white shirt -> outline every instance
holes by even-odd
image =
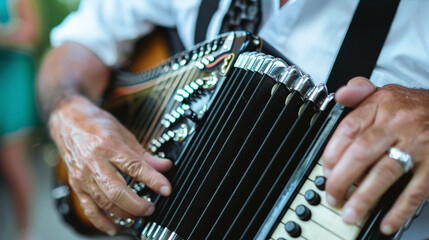
[[[81,43],[96,53],[107,66],[120,65],[130,52],[133,41],[152,30],[154,25],[160,25],[170,27],[177,26],[178,32],[186,48],[194,45],[195,24],[201,0],[82,0],[78,11],[69,15],[61,25],[52,31],[51,39],[54,46],[59,46],[62,42],[73,41]],[[358,0],[289,0],[281,9],[279,0],[262,0],[262,10],[263,20],[259,33],[261,37],[275,47],[305,72],[311,75],[316,83],[325,82],[329,74],[358,3]],[[390,83],[395,83],[410,87],[429,88],[429,0],[402,0],[383,48],[371,78],[376,85],[380,86]],[[214,15],[207,32],[207,38],[213,38],[219,31],[221,20],[227,10],[231,0],[221,0],[218,11]]]

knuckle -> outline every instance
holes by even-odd
[[[427,193],[421,189],[413,189],[410,193],[407,198],[407,203],[409,203],[409,206],[414,208],[418,208],[423,202],[427,197]]]
[[[389,185],[393,184],[400,175],[402,170],[401,169],[399,165],[398,166],[394,165],[397,163],[393,164],[383,164],[383,165],[379,167],[375,167],[374,170],[373,169],[375,175],[378,176],[379,181],[380,181],[385,185]]]
[[[387,220],[391,224],[395,227],[399,227],[405,223],[411,215],[411,212],[405,208],[402,208],[398,210],[392,212],[391,218]]]
[[[97,202],[101,202],[102,200],[102,195],[98,192],[93,192],[91,195],[92,199]]]
[[[107,196],[112,202],[117,203],[122,201],[124,197],[124,192],[121,190],[115,187],[111,187],[107,192]]]
[[[348,116],[343,120],[338,128],[338,134],[344,137],[353,138],[358,135],[358,134],[360,131],[360,124],[357,123],[354,117]]]
[[[351,153],[357,157],[361,156],[363,152],[364,153],[368,150],[369,150],[367,145],[362,141],[358,141],[356,142],[350,146],[350,149]]]
[[[90,208],[86,208],[84,209],[84,213],[90,220],[94,220],[98,218],[98,214],[94,209]]]
[[[104,153],[110,150],[110,142],[108,139],[99,137],[101,138],[97,138],[97,140],[90,142],[92,143],[88,145],[88,154],[92,154],[97,153],[98,156],[100,152],[101,153]]]
[[[157,172],[152,170],[149,166],[145,166],[139,162],[135,162],[129,166],[132,172],[132,176],[139,179],[145,184],[148,186],[153,187],[157,185],[158,183]]]
[[[99,202],[99,207],[105,210],[109,210],[113,209],[113,203],[107,200],[108,199],[103,199],[105,200]]]
[[[151,174],[150,172],[146,171],[145,171],[143,175],[144,181],[145,179],[145,184],[153,188],[154,187],[158,185],[159,185],[158,182],[158,178],[157,180],[156,174]]]
[[[104,197],[102,193],[97,193],[99,192],[92,194],[92,199],[96,202],[99,207],[105,210],[108,210],[112,208],[113,206],[112,202],[110,201],[105,197]]]
[[[361,162],[365,162],[369,160],[368,155],[368,151],[371,151],[370,147],[366,146],[368,145],[362,141],[357,141],[351,145],[348,150],[348,154],[349,154],[352,156],[355,161]]]
[[[377,94],[374,94],[374,100],[382,102],[388,102],[396,97],[396,95],[394,91],[392,90],[398,85],[391,84],[387,84],[379,89],[377,92]]]
[[[414,114],[414,112],[407,109],[398,109],[394,114],[394,116],[389,124],[390,129],[391,128],[394,128],[400,126],[404,126],[404,124],[415,123],[418,119],[419,114],[416,111]]]
[[[135,177],[140,174],[145,169],[142,165],[140,161],[134,160],[128,160],[126,163],[126,169],[128,172],[128,174],[133,175],[131,176]]]
[[[74,171],[71,173],[69,173],[69,179],[70,183],[73,182],[74,184],[78,184],[78,182],[82,181],[83,178],[84,180],[84,176],[83,171]]]

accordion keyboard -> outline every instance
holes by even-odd
[[[274,232],[271,236],[271,240],[298,239],[322,239],[343,240],[356,239],[361,231],[365,221],[368,216],[356,225],[349,225],[343,222],[340,209],[329,206],[326,201],[324,192],[326,179],[323,177],[321,160],[315,166],[313,170],[305,182],[284,216]],[[355,188],[353,185],[348,195],[352,193]]]

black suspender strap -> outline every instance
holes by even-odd
[[[196,24],[195,37],[195,43],[198,43],[205,40],[208,26],[215,12],[218,8],[219,4],[219,0],[202,0],[200,7]]]
[[[229,8],[226,14],[223,19],[221,28],[220,33],[229,31],[244,30],[252,33],[256,33],[260,22],[261,17],[261,13],[260,0],[231,0]],[[205,40],[209,23],[215,12],[218,8],[220,0],[202,0],[200,7],[196,25],[195,34],[195,44]]]
[[[334,64],[327,82],[327,86],[330,92],[335,91],[353,77],[362,76],[369,78],[375,66],[383,45],[388,33],[395,14],[400,0],[361,0],[356,10],[349,28]]]

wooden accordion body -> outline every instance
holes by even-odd
[[[257,36],[244,32],[232,32],[221,35],[214,40],[201,43],[192,49],[176,55],[164,64],[150,71],[138,75],[120,71],[101,105],[113,114],[131,131],[147,150],[159,156],[171,159],[175,165],[167,175],[173,185],[173,194],[167,198],[160,197],[128,176],[124,176],[130,188],[142,197],[154,202],[156,210],[152,216],[135,220],[116,219],[116,223],[123,226],[126,231],[138,239],[302,239],[386,239],[378,232],[379,222],[394,201],[384,201],[395,197],[401,189],[398,184],[387,193],[362,222],[356,225],[347,225],[341,221],[340,210],[329,207],[324,198],[324,179],[322,175],[321,154],[326,143],[345,111],[344,107],[335,103],[324,85],[315,86],[310,77],[277,53]],[[391,238],[400,236],[400,232]]]

